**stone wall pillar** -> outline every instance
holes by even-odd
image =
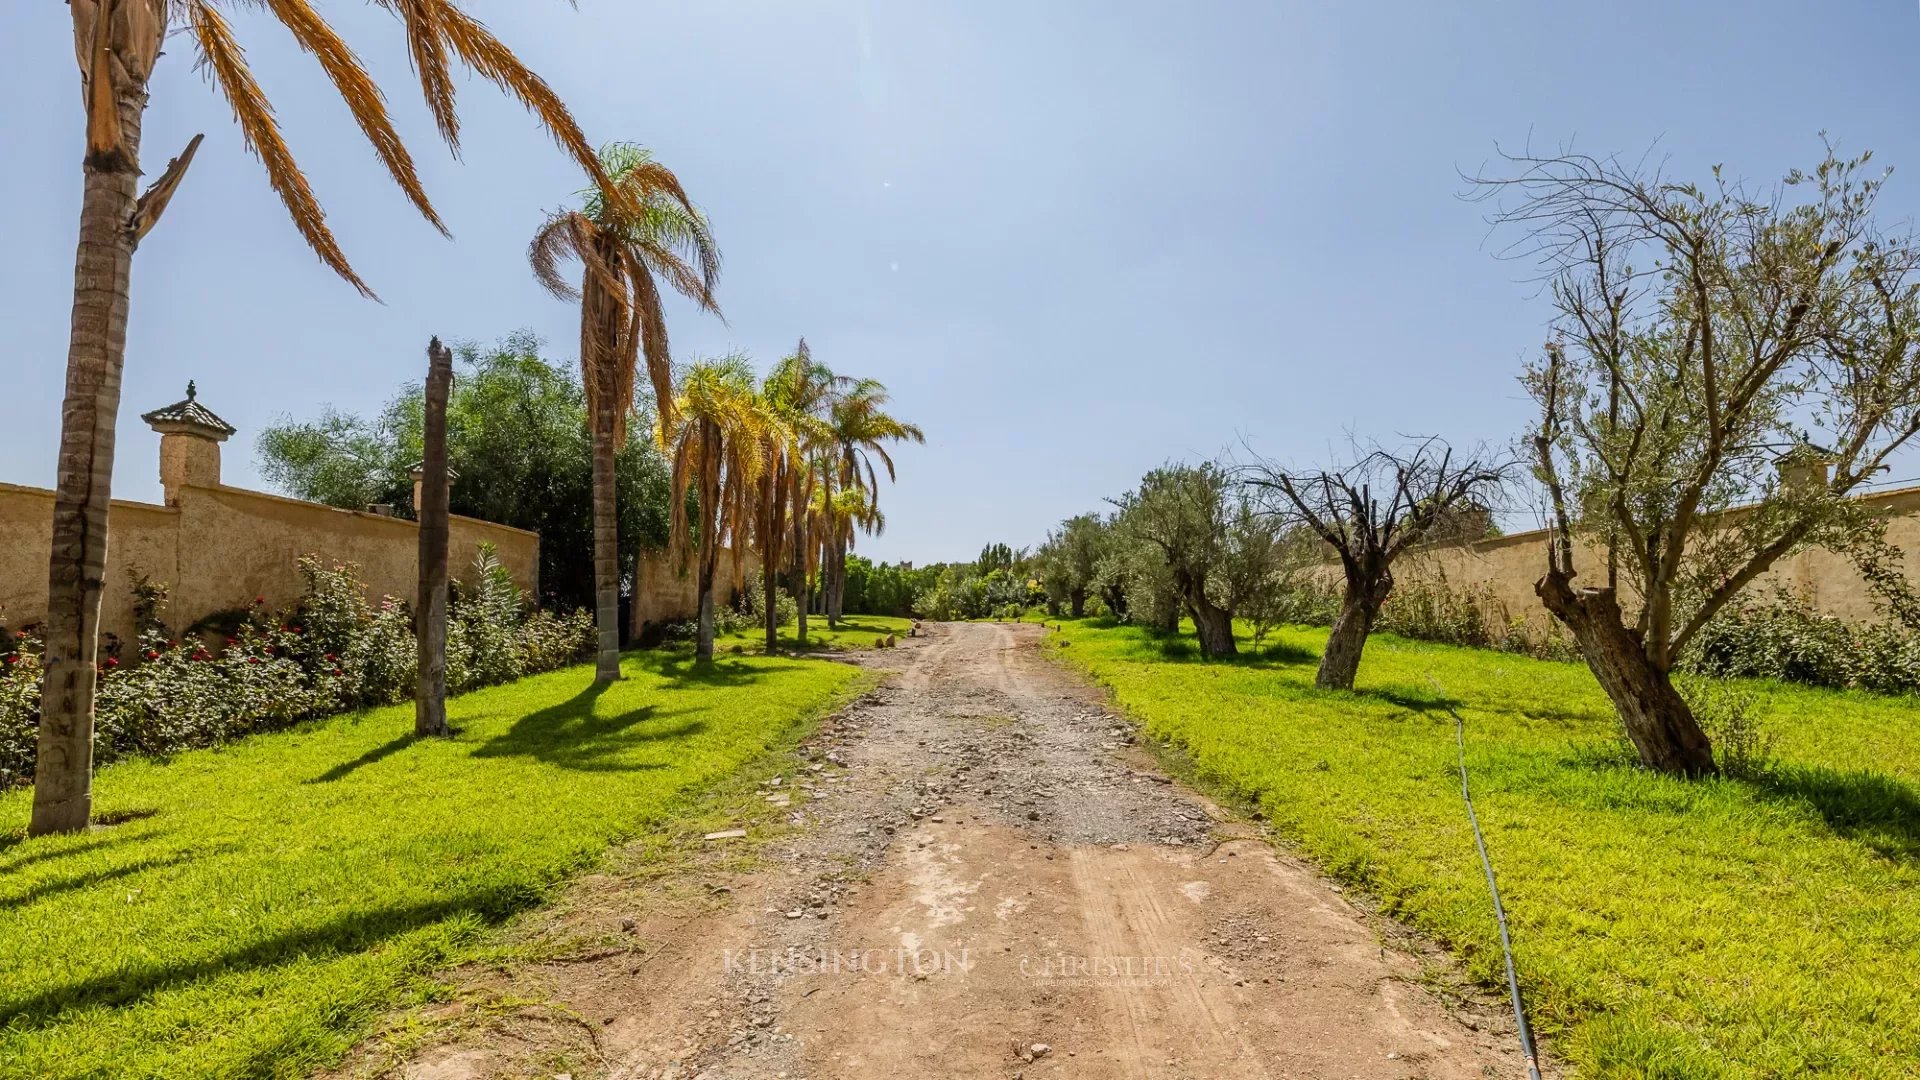
[[[142,419],[162,435],[159,466],[165,501],[168,506],[178,506],[178,492],[183,487],[219,487],[221,482],[220,445],[235,432],[234,428],[197,402],[197,390],[190,380],[185,400],[142,415]]]

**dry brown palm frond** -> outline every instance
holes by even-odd
[[[87,81],[88,156],[104,169],[124,166],[126,157],[122,143],[122,132],[114,90],[111,19],[100,17],[104,6],[96,1],[91,40],[88,44],[86,61],[83,65]]]
[[[676,202],[689,214],[697,216],[697,212],[675,173],[664,165],[648,157],[624,162],[615,182],[630,192],[636,204],[645,205],[654,195],[664,195]]]
[[[528,68],[480,22],[465,13],[451,0],[403,0],[425,5],[434,12],[433,22],[450,48],[472,69],[521,103],[540,121],[562,149],[572,156],[624,213],[637,214],[639,210],[611,179],[566,105],[541,77]]]
[[[669,491],[676,494],[671,500],[669,540],[669,548],[678,554],[677,566],[684,571],[687,558],[689,526],[686,511],[685,493],[698,460],[693,438],[682,438],[670,443],[673,437],[669,429],[662,428],[661,445],[671,447],[673,454]]]
[[[402,20],[412,65],[420,82],[423,97],[434,118],[438,130],[451,151],[458,157],[460,127],[450,66],[451,59],[445,38],[434,22],[438,9],[428,0],[376,0],[380,5],[397,14]]]
[[[650,274],[637,273],[632,276],[635,310],[641,322],[641,333],[637,343],[640,356],[644,357],[650,381],[654,390],[656,410],[663,420],[672,421],[674,417],[673,377],[663,300]]]
[[[411,156],[388,116],[383,95],[354,52],[305,0],[262,0],[303,49],[313,55],[340,95],[393,179],[423,216],[443,235],[451,235],[425,193]]]
[[[580,291],[562,272],[563,263],[580,256],[575,240],[576,226],[569,219],[576,215],[562,211],[551,214],[536,233],[529,246],[528,259],[537,281],[559,300],[572,301],[580,300]]]
[[[245,145],[259,157],[268,173],[269,182],[286,207],[298,230],[322,261],[366,297],[378,298],[351,268],[325,221],[325,216],[281,134],[274,112],[246,63],[244,53],[223,16],[203,0],[190,8],[190,25],[200,49],[202,65],[227,100],[242,131]]]

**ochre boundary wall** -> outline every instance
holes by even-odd
[[[630,625],[634,634],[639,635],[648,627],[683,622],[696,618],[698,614],[696,558],[690,555],[683,574],[677,558],[666,551],[646,551],[640,555],[631,603]],[[760,563],[756,554],[743,556],[739,580],[733,574],[733,552],[723,547],[720,553],[714,593],[716,606],[731,603],[737,595],[743,580]]]
[[[418,526],[409,520],[352,511],[237,488],[179,487],[170,506],[114,500],[110,511],[108,556],[101,629],[131,642],[134,633],[129,568],[169,587],[168,622],[176,628],[262,598],[274,608],[291,607],[305,592],[296,560],[311,553],[329,564],[357,563],[371,598],[389,594],[411,601],[417,590]],[[19,628],[45,619],[54,492],[0,482],[0,623]],[[452,577],[463,577],[482,543],[492,543],[502,563],[528,595],[538,595],[539,534],[456,515],[451,521],[449,553]]]
[[[1534,591],[1534,583],[1545,573],[1548,530],[1536,530],[1478,542],[1428,546],[1408,552],[1393,567],[1399,583],[1444,581],[1453,590],[1484,589],[1502,611],[1486,613],[1504,625],[1518,618],[1543,629],[1550,618]],[[1819,612],[1851,621],[1873,621],[1881,617],[1868,587],[1847,556],[1822,549],[1809,549],[1777,562],[1773,569],[1748,586],[1742,595],[1757,596],[1782,586],[1811,603]],[[1886,518],[1888,541],[1906,553],[1904,568],[1908,578],[1920,585],[1920,486],[1864,495],[1857,501]],[[1584,547],[1575,553],[1576,586],[1605,584],[1605,561],[1600,551]],[[1621,580],[1623,605],[1631,609],[1635,601],[1623,572]]]

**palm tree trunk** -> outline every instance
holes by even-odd
[[[446,716],[449,508],[446,414],[452,379],[451,350],[434,337],[429,346],[429,370],[425,384],[422,474],[418,515],[418,594],[415,614],[418,656],[416,680],[416,736],[442,736],[450,734]]]
[[[597,684],[620,680],[619,647],[618,547],[616,464],[614,437],[616,403],[603,393],[595,411],[592,438],[592,480],[593,490],[595,611],[598,633],[598,647],[595,678]]]
[[[130,274],[135,239],[128,227],[137,200],[138,152],[147,93],[141,88],[120,91],[117,102],[124,156],[117,162],[88,160],[85,169],[52,532],[41,723],[38,734],[35,792],[29,831],[32,835],[82,830],[89,824],[99,617],[107,552],[111,478],[129,309]]]
[[[843,616],[846,554],[846,538],[837,536],[833,545],[826,596],[827,615],[830,627],[837,627]]]
[[[775,570],[778,549],[777,544],[769,544],[762,566],[763,600],[765,618],[766,648],[770,654],[778,649],[779,616],[777,611],[778,589],[778,576]]]
[[[764,537],[761,553],[761,572],[763,591],[763,612],[765,624],[765,646],[768,654],[774,653],[778,648],[777,636],[779,621],[777,608],[781,517],[779,502],[783,487],[777,468],[770,468],[763,480],[762,495],[764,511],[763,529]]]
[[[720,464],[721,442],[715,421],[703,418],[700,422],[701,451],[699,563],[697,576],[698,604],[696,660],[711,660],[714,652],[714,589],[720,545],[718,533],[723,511],[720,506]]]
[[[708,661],[713,658],[715,642],[714,615],[714,576],[703,558],[698,577],[698,629],[695,656],[697,660]]]
[[[794,566],[793,572],[794,578],[792,590],[796,600],[797,616],[796,638],[799,644],[804,646],[807,639],[809,611],[811,600],[806,571],[808,543],[804,508],[796,508],[796,542],[793,554]]]

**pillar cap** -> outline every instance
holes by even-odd
[[[182,433],[199,435],[217,442],[224,441],[237,430],[197,401],[197,390],[193,381],[188,382],[186,399],[143,414],[140,418],[155,430],[164,433]]]

